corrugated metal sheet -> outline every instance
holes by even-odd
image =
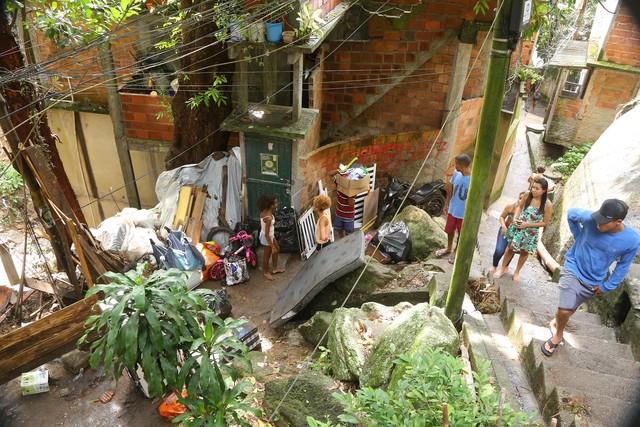
[[[588,41],[583,41],[569,40],[567,44],[558,51],[550,61],[548,65],[566,68],[586,68],[587,64]]]

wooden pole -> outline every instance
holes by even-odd
[[[510,12],[511,0],[503,0],[499,2],[486,83],[484,100],[473,161],[471,179],[461,232],[458,240],[457,251],[450,287],[446,300],[445,313],[449,319],[457,325],[461,319],[462,307],[479,228],[486,191],[486,184],[492,164],[492,158],[499,122],[505,86],[511,54],[509,44],[509,32],[506,18]]]

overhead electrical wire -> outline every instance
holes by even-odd
[[[280,401],[269,419],[271,421],[278,411],[284,401],[295,385],[299,377],[300,373],[306,369],[313,356],[319,350],[319,343],[307,358],[302,370],[298,373]],[[478,52],[478,53],[470,68],[465,79],[466,83],[474,70],[480,55],[483,50],[495,23],[495,18],[491,25],[491,29],[487,33]],[[368,22],[372,15],[368,15],[370,16],[362,23],[344,40],[339,43],[332,51],[327,54],[327,58],[334,53],[356,33],[362,26]],[[411,189],[414,186],[432,152],[435,146],[434,142],[429,150],[424,159],[411,184]],[[368,266],[371,261],[367,260],[365,266],[348,293],[340,307],[343,307],[357,285]],[[182,155],[205,141],[214,134],[222,129],[218,128],[192,146],[178,154],[177,156],[170,160]],[[437,136],[434,140],[435,141],[439,138],[444,128],[444,124],[448,122],[454,113],[453,111],[448,111],[445,118],[442,122],[443,124],[439,130]],[[124,183],[126,184],[113,191],[105,195],[101,196],[94,201],[81,207],[85,207],[102,199],[112,194],[116,191],[123,189],[131,183]],[[155,168],[136,179],[133,183],[156,171]],[[251,108],[234,118],[238,121],[241,117],[249,113]],[[299,82],[292,82],[275,93],[281,93],[285,88]],[[329,328],[323,334],[323,338],[327,335]],[[380,6],[381,8],[387,5],[388,1]],[[462,114],[462,111],[457,111],[456,115]],[[316,65],[310,70],[312,71],[319,65]],[[395,212],[394,217],[395,218],[399,212]],[[500,12],[496,11],[496,18]],[[356,72],[362,72],[357,69]],[[500,7],[504,4],[501,2]],[[266,102],[266,99],[261,102]]]

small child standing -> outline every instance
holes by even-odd
[[[439,258],[449,254],[449,263],[453,264],[455,259],[455,255],[457,248],[453,249],[453,244],[456,232],[456,230],[459,236],[462,225],[470,183],[471,167],[471,160],[469,156],[465,154],[460,154],[454,157],[455,170],[451,179],[445,186],[447,197],[444,208],[447,213],[447,220],[444,231],[447,233],[448,240],[447,247],[436,251],[435,256]]]
[[[331,243],[330,213],[329,209],[331,206],[331,199],[325,195],[320,195],[313,198],[313,206],[314,210],[318,216],[318,219],[316,225],[316,239],[317,245],[315,250],[319,252],[323,248],[327,246]]]
[[[260,222],[261,226],[259,238],[260,242],[264,247],[263,264],[263,274],[266,279],[272,281],[274,280],[273,274],[281,273],[285,271],[278,269],[278,255],[280,248],[274,236],[275,224],[275,219],[272,212],[278,207],[278,201],[274,196],[266,195],[261,195],[257,201],[257,205],[260,211]],[[272,258],[272,271],[269,270],[269,258]]]

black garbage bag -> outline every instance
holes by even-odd
[[[381,241],[380,249],[384,252],[395,262],[406,261],[411,250],[412,246],[408,228],[403,221],[390,223],[388,222],[382,225],[372,240],[372,243],[376,245]]]
[[[274,235],[280,247],[280,251],[284,253],[300,253],[300,247],[297,230],[297,216],[293,207],[287,207],[274,211],[273,213],[275,220]]]

